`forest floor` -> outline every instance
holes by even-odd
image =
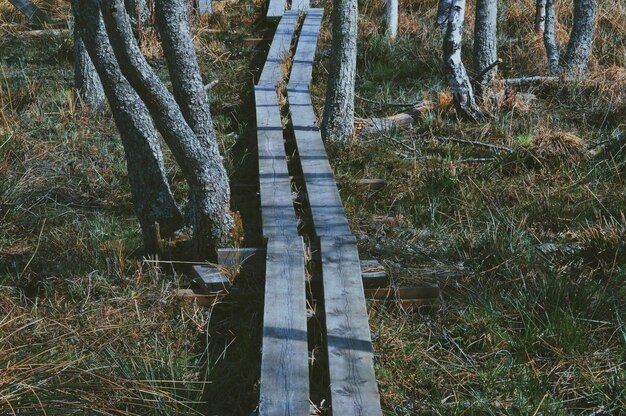
[[[458,119],[441,68],[441,32],[433,28],[436,1],[401,0],[399,36],[393,43],[384,37],[384,2],[361,1],[356,109],[359,117],[387,116],[411,107],[397,104],[432,101],[414,128],[357,135],[348,147],[327,146],[362,258],[378,258],[395,281],[437,279],[442,289],[440,309],[422,313],[406,311],[394,304],[369,308],[382,403],[387,415],[456,414],[553,415],[626,413],[626,74],[626,12],[620,0],[600,1],[591,70],[586,80],[508,91],[495,84],[496,98],[483,105],[489,119],[480,125]],[[0,14],[0,414],[171,414],[249,415],[257,405],[263,299],[227,299],[206,309],[180,299],[175,292],[190,283],[176,242],[165,242],[167,257],[158,261],[143,258],[139,228],[132,208],[122,146],[109,114],[97,118],[80,112],[72,86],[72,40],[70,31],[45,35],[24,33],[23,19],[4,1]],[[265,1],[215,1],[216,15],[196,26],[196,45],[205,81],[220,80],[211,91],[211,109],[232,184],[233,208],[241,217],[233,245],[260,245],[252,84],[268,48],[275,27],[263,19]],[[533,29],[534,2],[527,0],[500,1],[498,42],[501,78],[546,74],[545,52]],[[317,109],[323,105],[330,39],[328,4],[312,86]],[[142,48],[161,76],[168,78],[155,34],[146,28],[142,34]],[[558,1],[557,40],[564,46],[572,19],[569,2]],[[182,200],[188,188],[168,153],[168,173],[174,192]],[[44,0],[41,7],[58,19],[71,20],[66,1]],[[464,48],[465,65],[471,69],[473,5],[469,3]],[[385,179],[385,186],[375,190],[358,185],[362,178]],[[445,137],[505,146],[511,151],[448,141]]]

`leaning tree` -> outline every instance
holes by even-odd
[[[193,232],[193,258],[215,258],[215,247],[227,239],[233,223],[229,212],[229,192],[228,179],[219,153],[210,115],[206,93],[203,86],[187,20],[185,0],[155,0],[157,26],[163,45],[174,93],[173,96],[152,69],[141,52],[133,33],[131,22],[124,6],[124,0],[80,0],[79,20],[82,38],[101,80],[125,149],[129,178],[135,209],[140,221],[146,250],[157,252],[159,239],[178,228],[182,224],[183,217],[172,195],[165,174],[161,149],[156,134],[157,130],[171,150],[189,185],[190,193],[185,217]]]

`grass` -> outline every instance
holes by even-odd
[[[453,414],[558,415],[626,412],[626,304],[625,135],[624,7],[618,0],[601,1],[590,75],[578,84],[534,87],[531,102],[504,91],[488,107],[490,118],[482,125],[460,122],[451,106],[440,63],[441,34],[432,28],[436,1],[401,1],[400,36],[393,43],[384,38],[383,3],[362,0],[357,87],[357,116],[386,116],[400,110],[383,103],[434,101],[416,128],[357,138],[349,147],[327,146],[362,258],[379,258],[396,279],[411,282],[426,277],[440,281],[443,303],[439,310],[421,315],[390,306],[369,309],[382,402],[386,415]],[[72,88],[72,44],[69,34],[34,38],[19,33],[23,18],[4,2],[0,7],[0,154],[0,407],[0,414],[191,414],[248,415],[257,406],[262,299],[228,299],[205,310],[179,300],[174,291],[189,284],[183,266],[143,259],[139,228],[132,211],[123,150],[110,116],[90,117],[76,107]],[[262,20],[264,2],[215,3],[216,15],[197,27],[195,40],[205,81],[220,80],[211,91],[211,108],[231,181],[243,185],[256,181],[252,78],[262,64],[273,29]],[[501,77],[545,74],[544,50],[533,32],[533,1],[512,0],[501,3],[498,41]],[[253,187],[234,186],[233,206],[241,215],[245,245],[260,245],[258,212]],[[314,78],[314,103],[322,110],[329,48],[328,4]],[[163,60],[153,32],[142,33],[143,49],[164,78]],[[178,169],[166,152],[168,175],[177,197],[184,200],[187,188]],[[568,2],[559,2],[558,40],[564,46],[572,19]],[[511,147],[512,153],[440,141],[434,137],[453,137]],[[466,67],[471,68],[472,7],[470,3],[463,48]],[[60,20],[70,15],[65,3],[44,0],[41,6]],[[381,190],[369,190],[355,185],[359,178],[385,178],[388,184]],[[392,216],[394,221],[381,223],[376,216]],[[168,261],[178,259],[174,243]]]

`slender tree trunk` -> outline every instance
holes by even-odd
[[[123,6],[123,0],[105,0],[103,9],[104,19],[110,41],[123,73],[144,102],[150,112],[158,130],[166,141],[183,172],[191,190],[189,212],[193,215],[192,220],[194,227],[194,244],[193,257],[198,259],[215,258],[215,247],[227,240],[231,222],[227,209],[229,205],[228,192],[224,190],[220,175],[222,158],[216,160],[215,153],[205,146],[205,141],[199,140],[185,119],[175,99],[153,71],[141,52],[133,35],[131,25]]]
[[[476,85],[480,96],[491,79],[495,78],[496,70],[496,66],[484,73],[484,70],[494,63],[497,59],[497,0],[477,0],[476,7],[474,36],[473,55],[474,73],[478,75],[482,74]]]
[[[535,24],[535,32],[538,34],[543,34],[545,29],[546,9],[546,0],[536,0]]]
[[[565,57],[565,68],[569,76],[581,76],[586,72],[591,55],[595,25],[596,0],[574,0],[574,21]]]
[[[80,25],[78,0],[72,0],[72,9],[74,17],[74,86],[78,93],[80,98],[80,104],[93,113],[103,113],[105,97],[100,79],[85,47],[80,34],[81,30]]]
[[[544,33],[544,42],[546,50],[548,62],[548,73],[552,75],[559,73],[559,50],[555,38],[555,25],[556,21],[555,0],[546,0],[545,30]]]
[[[398,28],[398,0],[386,0],[386,20],[387,24],[386,29],[387,36],[392,39],[396,39]]]
[[[333,20],[331,54],[331,61],[322,126],[322,132],[325,139],[345,143],[351,140],[354,132],[354,101],[356,73],[358,0],[334,0],[332,15]]]
[[[453,94],[455,106],[460,114],[472,120],[477,121],[482,119],[483,115],[475,101],[472,87],[465,68],[461,59],[461,48],[464,22],[465,4],[465,0],[453,0],[451,10],[447,20],[447,27],[443,47],[445,71]]]
[[[160,145],[147,108],[122,74],[114,55],[102,20],[97,0],[81,0],[79,19],[80,35],[99,75],[125,150],[129,180],[134,207],[142,228],[145,249],[149,253],[158,253],[160,232],[167,233],[173,231],[182,224],[182,215],[175,202],[166,177]]]
[[[212,230],[208,236],[216,237],[219,242],[224,241],[233,225],[232,219],[228,213],[230,197],[229,182],[217,144],[217,137],[213,127],[207,94],[202,79],[195,50],[193,46],[191,31],[187,19],[185,0],[156,0],[156,19],[173,87],[174,96],[187,123],[195,134],[200,144],[205,150],[209,159],[207,169],[213,183],[214,193],[211,198],[197,203],[209,205],[204,207],[203,211],[209,212],[213,223],[205,226],[197,224],[198,229],[205,229],[210,226]],[[198,215],[191,215],[192,218],[204,218]]]
[[[450,15],[453,3],[453,0],[439,0],[438,4],[438,8],[436,22],[436,27],[440,27],[447,22]]]

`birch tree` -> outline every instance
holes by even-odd
[[[543,34],[545,29],[546,9],[546,0],[536,0],[535,13],[535,33],[539,34]]]
[[[351,140],[354,130],[354,101],[356,72],[358,0],[333,0],[331,60],[328,84],[326,94],[326,101],[321,128],[324,139],[345,143]]]
[[[468,118],[475,121],[481,120],[483,116],[475,101],[472,87],[464,65],[461,59],[461,48],[464,22],[465,4],[465,0],[441,0],[437,20],[438,24],[446,23],[446,30],[443,45],[443,49],[444,69],[448,79],[453,95],[455,107],[459,113]]]
[[[229,191],[228,180],[217,146],[215,133],[212,127],[204,88],[196,88],[201,79],[188,25],[186,19],[186,5],[184,0],[156,0],[155,5],[158,15],[160,9],[159,29],[166,53],[172,54],[172,49],[179,55],[166,57],[170,73],[181,72],[180,77],[188,76],[192,78],[191,83],[172,81],[176,99],[168,90],[150,67],[138,46],[122,0],[80,0],[81,18],[84,22],[83,34],[95,40],[86,45],[92,58],[99,60],[98,71],[106,87],[108,101],[119,105],[111,105],[112,109],[119,107],[125,108],[135,102],[134,118],[128,118],[128,112],[116,115],[119,120],[126,114],[125,123],[117,122],[122,137],[128,134],[127,128],[141,130],[144,146],[141,152],[134,148],[127,148],[127,160],[138,157],[136,153],[160,161],[158,144],[146,148],[145,143],[152,144],[152,136],[156,137],[153,126],[147,127],[151,117],[154,125],[170,148],[190,187],[190,193],[186,216],[193,230],[193,257],[197,259],[215,258],[215,248],[227,239],[232,223],[229,213]],[[192,62],[186,62],[184,67],[176,67],[181,57]],[[152,206],[160,204],[161,200],[152,197]],[[164,199],[173,203],[170,192]],[[170,212],[178,211],[172,206],[169,202]],[[179,211],[172,219],[181,219]],[[122,86],[123,90],[113,88],[118,84]],[[129,179],[131,175],[131,165],[129,161]],[[144,169],[141,165],[132,169]]]
[[[386,32],[387,36],[391,39],[395,39],[397,35],[398,27],[398,0],[386,0]]]
[[[548,73],[552,75],[559,73],[559,50],[555,38],[556,11],[555,8],[555,0],[546,0],[546,13],[545,18],[544,41],[548,62]]]

